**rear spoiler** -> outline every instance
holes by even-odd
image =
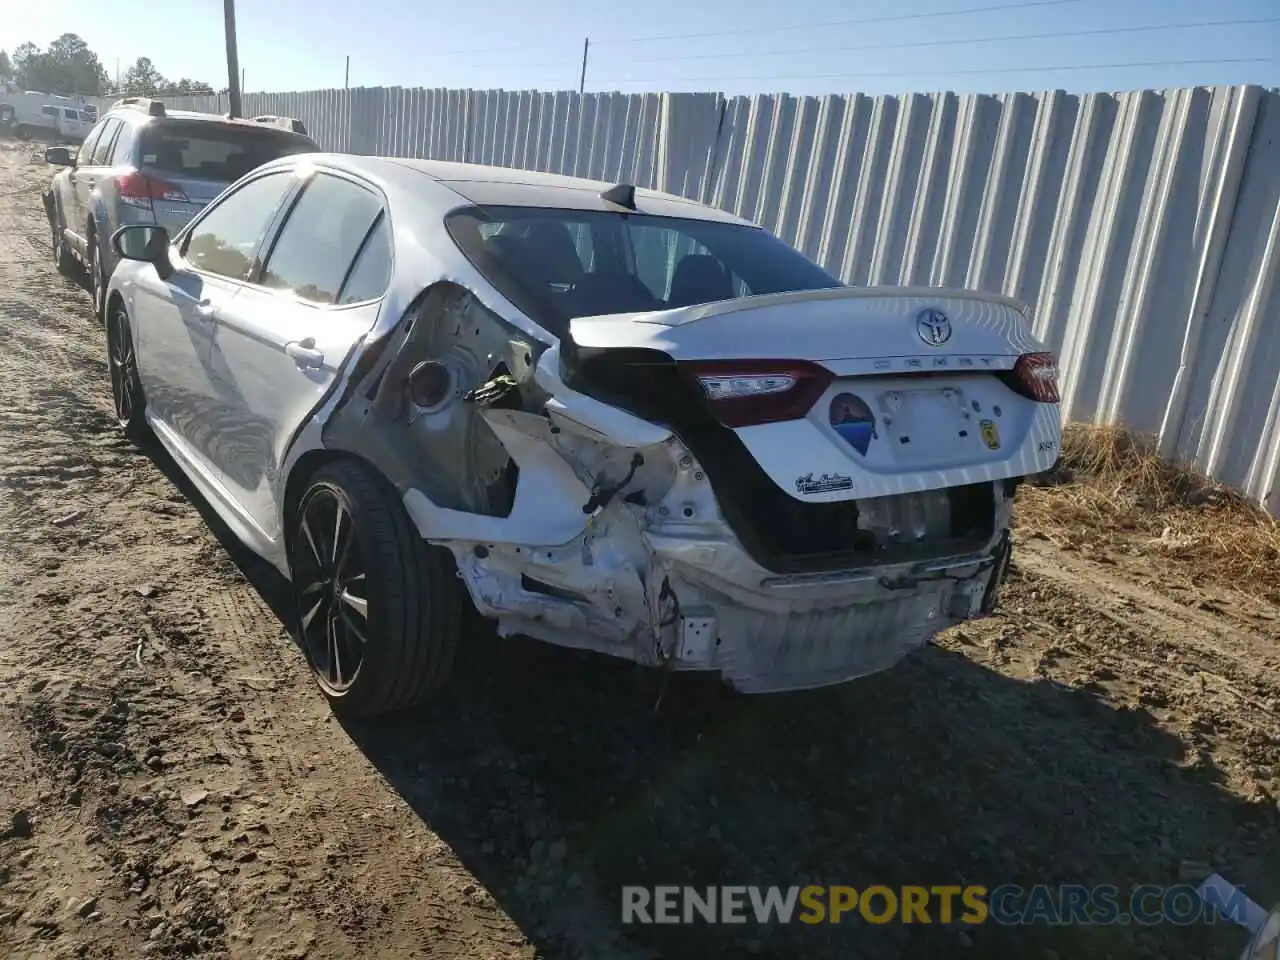
[[[307,135],[306,127],[299,119],[272,115],[263,115],[252,118],[252,122],[275,126],[302,135]]]
[[[126,108],[146,110],[151,117],[164,117],[166,113],[165,106],[160,100],[139,96],[128,96],[118,100],[113,104],[111,109]]]
[[[1004,306],[1017,312],[1030,322],[1033,313],[1024,301],[1006,295],[962,288],[915,286],[861,286],[844,285],[835,287],[765,294],[644,313],[644,322],[666,326],[676,326],[705,318],[771,306],[821,300],[846,300],[888,298],[946,298],[972,300]],[[639,316],[638,315],[610,315],[601,319],[612,321]]]

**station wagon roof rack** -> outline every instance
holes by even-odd
[[[635,188],[632,184],[619,183],[602,192],[599,196],[606,201],[631,210],[637,209],[635,202]]]
[[[303,123],[299,119],[272,115],[263,115],[252,118],[252,122],[275,126],[299,134],[306,135],[307,131]]]
[[[113,105],[113,109],[125,107],[133,109],[145,109],[152,117],[164,117],[166,113],[164,104],[159,100],[138,96],[129,96],[117,100]]]

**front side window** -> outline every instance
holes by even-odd
[[[762,294],[839,287],[842,282],[767,231],[747,225],[636,214],[519,207],[473,207],[455,211],[446,218],[446,228],[465,255],[500,292],[558,338],[563,336],[571,318],[659,310]]]
[[[238,280],[246,279],[252,270],[255,255],[281,203],[295,182],[292,172],[281,171],[251,180],[223,199],[190,228],[181,253],[195,269]]]
[[[287,290],[308,301],[327,304],[335,302],[356,257],[382,209],[381,198],[370,190],[350,181],[318,172],[304,189],[289,215],[266,261],[261,283],[268,288]]]

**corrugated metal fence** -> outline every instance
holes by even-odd
[[[499,164],[650,186],[702,200],[761,223],[851,283],[957,285],[1011,294],[1034,307],[1037,333],[1061,354],[1064,373],[1064,414],[1071,419],[1126,426],[1158,436],[1162,450],[1280,510],[1280,294],[1276,278],[1280,254],[1280,91],[1249,87],[1214,87],[1079,96],[1066,94],[724,97],[718,94],[594,94],[369,88],[244,96],[245,115],[276,114],[299,117],[325,149]],[[227,104],[212,97],[168,101],[171,106],[222,112]]]

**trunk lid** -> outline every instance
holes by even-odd
[[[806,502],[829,502],[893,495],[1027,475],[1048,469],[1057,460],[1060,430],[1059,403],[1036,401],[1025,394],[1019,357],[1045,353],[1031,333],[1025,306],[1009,298],[972,292],[915,288],[841,288],[746,298],[653,313],[578,319],[570,324],[571,349],[587,354],[614,351],[658,351],[698,381],[702,394],[731,397],[750,380],[761,385],[763,398],[710,403],[721,423],[731,429],[770,479],[794,498]],[[768,408],[770,392],[779,388],[773,376],[795,379],[786,410]]]
[[[855,288],[851,287],[764,295],[647,313],[577,318],[570,323],[570,338],[581,348],[637,347],[658,349],[677,359],[804,359],[820,361],[919,357],[932,366],[935,359],[966,356],[1013,357],[1043,348],[1031,336],[1026,307],[1018,301],[998,295],[959,290],[924,288]],[[926,340],[921,333],[931,329],[938,331]]]

